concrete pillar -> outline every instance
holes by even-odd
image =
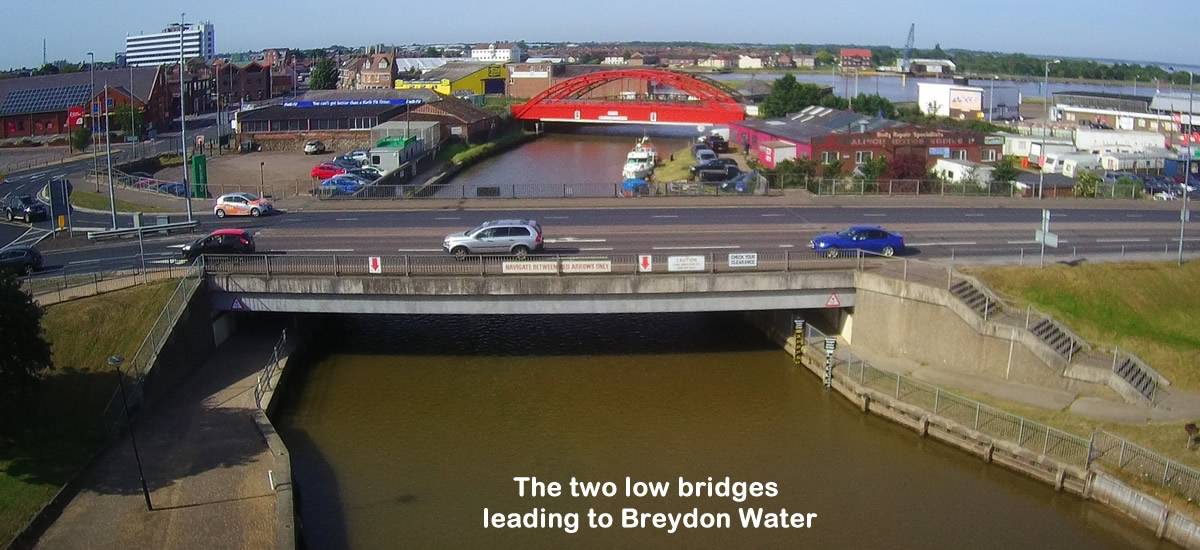
[[[864,394],[862,397],[862,401],[861,406],[862,412],[866,413],[870,411],[869,410],[871,400],[870,396]]]
[[[986,463],[992,463],[994,450],[995,447],[993,443],[989,443],[985,449],[983,453],[983,457]]]
[[[1064,469],[1060,469],[1057,473],[1055,479],[1055,490],[1058,492],[1062,492],[1065,480],[1066,473]]]
[[[925,438],[928,434],[929,422],[928,416],[923,416],[920,421],[920,435]]]
[[[1164,538],[1169,523],[1170,511],[1165,505],[1159,519],[1159,524],[1155,532],[1156,537],[1160,539],[1160,540]]]

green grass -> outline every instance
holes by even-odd
[[[682,181],[687,179],[690,174],[689,168],[695,163],[695,158],[689,148],[673,153],[673,160],[671,155],[666,156],[662,165],[656,168],[654,174],[654,179],[659,182],[663,182]]]
[[[54,368],[37,387],[0,406],[0,544],[6,545],[104,443],[100,415],[116,387],[116,376],[105,363],[106,357],[115,354],[131,358],[177,285],[177,281],[165,281],[47,307],[42,323],[45,335],[52,345]]]
[[[108,195],[107,195],[76,189],[70,193],[71,204],[81,208],[85,208],[108,211],[111,207]],[[167,210],[157,206],[148,205],[117,199],[115,208],[119,211],[130,212],[165,212]]]
[[[455,154],[451,158],[452,163],[462,165],[468,165],[503,151],[511,147],[532,139],[534,135],[523,130],[515,130],[493,141],[470,147]]]

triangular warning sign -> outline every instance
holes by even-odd
[[[234,311],[243,311],[247,309],[241,298],[235,298],[230,308]]]
[[[828,307],[841,307],[840,301],[836,293],[832,293],[824,306]]]

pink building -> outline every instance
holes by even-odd
[[[777,163],[787,159],[811,157],[811,138],[826,135],[830,132],[822,127],[806,123],[783,119],[764,120],[760,119],[748,119],[741,122],[730,124],[730,142],[753,154],[763,166],[774,169]]]

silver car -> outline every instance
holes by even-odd
[[[443,242],[443,250],[460,258],[472,254],[509,254],[522,258],[532,252],[541,250],[543,246],[542,227],[535,220],[495,220],[485,222],[477,227],[468,231],[447,235]]]

